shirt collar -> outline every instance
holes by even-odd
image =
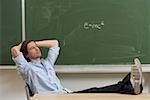
[[[41,60],[31,60],[31,64],[32,63],[36,64],[41,63]]]

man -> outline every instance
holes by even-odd
[[[132,66],[132,68],[131,73],[130,73],[121,81],[120,81],[116,84],[104,87],[95,87],[84,90],[78,91],[70,91],[62,86],[55,72],[54,67],[55,62],[59,54],[60,47],[59,46],[59,42],[56,40],[45,40],[39,41],[27,40],[29,41],[25,41],[19,45],[12,47],[11,50],[12,57],[15,63],[16,63],[17,69],[21,74],[26,83],[28,84],[34,94],[39,93],[46,93],[44,92],[53,93],[115,93],[134,94],[139,94],[141,93],[143,89],[142,84],[142,71],[139,60],[137,59],[135,59],[135,65]],[[43,59],[42,56],[40,49],[39,50],[40,47],[49,48],[48,55],[46,59]]]

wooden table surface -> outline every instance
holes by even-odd
[[[103,93],[76,93],[78,94],[72,93],[74,94],[39,94],[33,95],[35,96],[30,99],[33,100],[150,100],[150,93],[144,94],[145,93],[138,95],[129,95],[123,94]]]

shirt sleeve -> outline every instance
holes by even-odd
[[[51,47],[53,48],[49,48],[48,55],[46,59],[47,60],[49,61],[52,66],[54,65],[57,58],[59,54],[60,47]]]
[[[12,58],[15,63],[17,67],[17,69],[21,74],[23,78],[24,79],[27,75],[29,68],[30,70],[29,64],[24,57],[22,53],[21,54],[16,57],[17,58]]]

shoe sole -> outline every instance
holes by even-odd
[[[142,79],[142,71],[141,64],[139,60],[140,59],[135,58],[134,61],[135,65],[132,66],[132,77],[134,85],[133,88],[134,88],[134,92],[135,94],[139,94],[141,91],[141,87],[140,87]]]

